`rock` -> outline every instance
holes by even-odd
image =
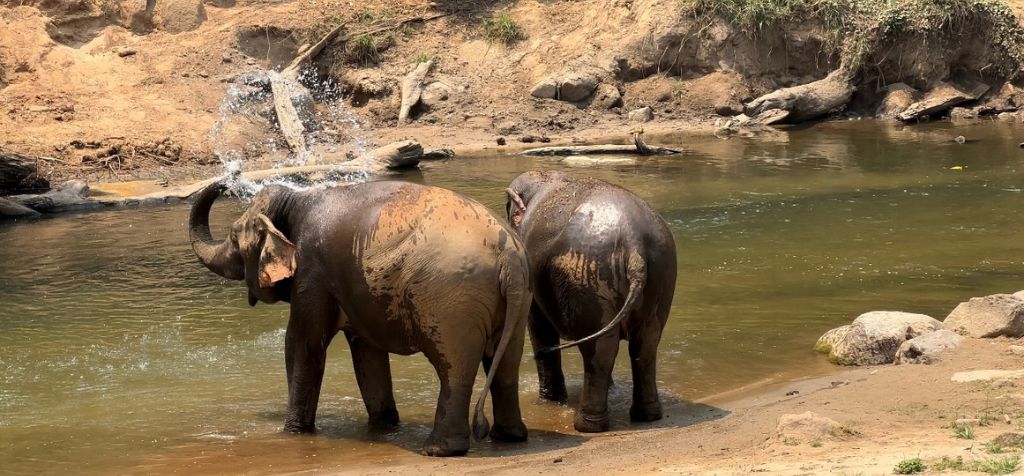
[[[820,338],[815,348],[828,354],[829,360],[840,365],[875,365],[893,362],[900,347],[906,341],[942,328],[942,323],[926,315],[891,311],[875,311],[860,315],[850,325],[831,330]]]
[[[567,74],[559,78],[559,93],[558,98],[564,101],[575,102],[581,101],[591,96],[597,88],[598,82],[598,78],[592,74],[576,72]]]
[[[1024,433],[1016,432],[1008,432],[1001,434],[991,441],[996,445],[1006,448],[1024,448]]]
[[[959,383],[964,383],[982,381],[988,381],[1002,379],[1016,379],[1024,377],[1024,370],[975,370],[973,371],[967,371],[957,372],[952,375],[951,381]]]
[[[954,107],[950,112],[950,118],[954,120],[967,120],[976,119],[978,115],[973,109],[969,109],[962,107]]]
[[[519,126],[517,122],[513,120],[506,120],[496,125],[497,134],[508,135],[516,134],[519,130]]]
[[[1013,296],[1014,296],[1020,299],[1024,300],[1024,290],[1014,293]]]
[[[960,303],[947,317],[944,322],[945,328],[973,337],[987,338],[1000,336],[1013,337],[1024,337],[1024,299],[1008,294],[997,294],[989,296],[973,298],[966,302]]]
[[[904,342],[899,348],[895,357],[895,364],[930,364],[937,360],[937,356],[946,350],[954,348],[960,345],[962,337],[946,328],[919,336]]]
[[[737,101],[734,101],[730,103],[720,103],[713,106],[715,113],[721,116],[727,117],[731,117],[739,115],[743,113],[743,107],[741,103]]]
[[[603,83],[597,86],[591,105],[603,110],[622,106],[623,102],[622,97],[617,87],[610,84]]]
[[[0,198],[0,218],[32,217],[40,216],[40,213],[19,203],[14,202],[1,197]]]
[[[851,73],[842,68],[832,72],[823,79],[796,86],[780,89],[759,97],[745,105],[745,114],[766,124],[781,122],[798,123],[825,115],[847,104],[855,89],[853,85]],[[766,121],[765,115],[772,117],[770,122]]]
[[[943,113],[956,106],[965,102],[977,99],[987,92],[990,87],[982,83],[967,83],[963,84],[943,82],[924,95],[924,99],[913,104],[896,116],[903,121],[912,121]]]
[[[439,105],[440,103],[449,99],[451,92],[451,87],[444,83],[439,81],[434,81],[425,86],[420,100],[425,106],[430,107]]]
[[[653,120],[654,116],[653,111],[651,107],[647,106],[629,112],[628,117],[631,122],[648,122]]]
[[[191,31],[199,27],[208,17],[202,0],[159,0],[156,4],[154,22],[158,29],[174,34]]]
[[[353,69],[346,71],[342,77],[342,81],[346,89],[354,98],[357,103],[365,103],[367,99],[380,97],[388,95],[393,91],[394,85],[394,81],[386,77],[377,69]]]
[[[123,58],[125,57],[132,56],[137,54],[137,50],[130,49],[124,48],[126,49],[120,49],[117,53],[118,56]]]
[[[553,77],[549,77],[542,80],[533,87],[530,94],[535,97],[545,99],[553,99],[557,97],[558,93],[558,83]]]
[[[981,102],[974,110],[978,115],[994,115],[1019,110],[1024,104],[1024,91],[1007,82],[1002,85],[999,89],[983,98]]]
[[[577,156],[563,158],[562,162],[568,166],[573,167],[588,167],[604,165],[635,165],[636,163],[635,159],[622,157],[599,157]]]
[[[1009,345],[1008,350],[1011,354],[1024,356],[1024,346],[1018,345]]]
[[[829,437],[840,437],[853,432],[849,430],[843,431],[843,426],[834,420],[809,411],[801,414],[785,414],[780,417],[773,437],[775,441],[791,444],[809,443],[813,441],[820,441]]]
[[[496,140],[497,145],[502,146],[506,145],[506,139],[503,137],[498,137]]]
[[[885,89],[884,96],[875,113],[875,116],[882,119],[892,119],[904,111],[917,101],[920,95],[919,91],[901,82],[889,85]]]

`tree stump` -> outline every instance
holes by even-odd
[[[47,179],[38,175],[36,163],[31,157],[17,153],[0,150],[0,196],[22,193],[36,193],[45,192],[51,188]]]

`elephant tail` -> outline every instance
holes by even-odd
[[[632,313],[642,292],[647,279],[647,270],[645,260],[635,250],[630,252],[627,262],[626,276],[629,281],[629,288],[623,305],[613,319],[601,330],[591,335],[575,341],[539,350],[538,355],[573,347],[599,338],[618,328],[623,319]]]
[[[484,413],[484,404],[499,365],[507,347],[521,322],[525,322],[532,300],[532,295],[527,277],[527,264],[517,267],[508,263],[503,266],[502,278],[502,291],[506,300],[505,320],[502,333],[492,358],[490,367],[487,373],[483,390],[476,403],[472,423],[472,433],[475,440],[480,441],[488,435],[490,430],[490,425]]]

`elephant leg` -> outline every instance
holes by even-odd
[[[391,428],[399,425],[399,415],[394,399],[390,364],[388,352],[373,347],[358,338],[346,333],[346,337],[350,345],[355,376],[369,417],[369,423],[371,427],[384,428]]]
[[[525,340],[524,331],[521,327],[511,338],[503,356],[497,367],[491,387],[491,393],[493,400],[493,411],[494,425],[490,433],[492,440],[504,442],[521,442],[527,440],[527,429],[522,419],[519,398],[519,369]],[[492,358],[484,356],[483,363],[485,372],[489,372],[492,364]]]
[[[483,353],[483,338],[474,344],[464,343],[455,350],[458,354],[448,358],[434,351],[427,355],[438,374],[440,382],[440,388],[433,429],[423,446],[422,454],[429,456],[461,456],[468,452],[470,444],[469,409],[480,357]]]
[[[291,302],[291,312],[286,332],[285,355],[289,398],[284,430],[293,433],[315,433],[315,418],[325,365],[327,347],[337,331],[336,322],[336,308],[329,297],[315,292],[294,297]]]
[[[654,421],[662,418],[662,409],[657,390],[656,373],[657,348],[661,338],[662,328],[659,322],[653,319],[648,319],[645,325],[629,340],[629,349],[633,380],[633,398],[630,413],[631,421]]]
[[[567,402],[567,393],[561,363],[561,351],[553,351],[540,355],[536,355],[539,350],[554,347],[559,344],[559,333],[535,303],[533,304],[529,316],[529,329],[538,372],[540,397],[545,400],[563,403]]]
[[[581,397],[581,406],[575,417],[574,424],[575,429],[580,432],[600,432],[607,431],[609,427],[608,392],[611,383],[612,371],[619,347],[619,333],[613,333],[596,340],[580,344],[579,348],[583,358],[584,368],[584,382]]]

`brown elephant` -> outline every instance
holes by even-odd
[[[299,192],[282,186],[268,186],[257,194],[224,241],[213,241],[207,220],[212,204],[225,188],[225,182],[218,182],[201,191],[190,215],[190,234],[194,251],[205,266],[225,278],[246,281],[250,303],[290,302],[285,351],[289,397],[284,429],[291,432],[313,432],[327,348],[336,333],[342,331],[350,344],[356,379],[372,425],[396,425],[399,419],[393,394],[388,353],[404,355],[422,352],[434,367],[441,383],[433,430],[423,447],[424,455],[445,456],[466,454],[470,445],[469,408],[474,381],[481,361],[488,374],[473,417],[473,434],[478,440],[489,434],[497,441],[524,441],[528,435],[518,405],[518,374],[531,295],[525,248],[515,233],[481,204],[447,189],[393,181],[385,181]],[[494,392],[493,431],[482,412],[488,389]]]
[[[633,399],[630,415],[635,422],[661,419],[662,411],[656,384],[657,349],[673,300],[676,277],[676,250],[673,237],[666,223],[646,202],[627,190],[597,179],[575,177],[559,172],[525,172],[515,179],[507,189],[507,211],[509,220],[526,244],[530,258],[535,302],[529,317],[531,340],[535,350],[542,398],[562,402],[567,398],[559,350],[579,345],[584,365],[584,381],[580,407],[573,425],[580,432],[602,432],[609,428],[607,397],[620,340],[627,340],[633,377]],[[559,345],[559,337],[576,341]]]

